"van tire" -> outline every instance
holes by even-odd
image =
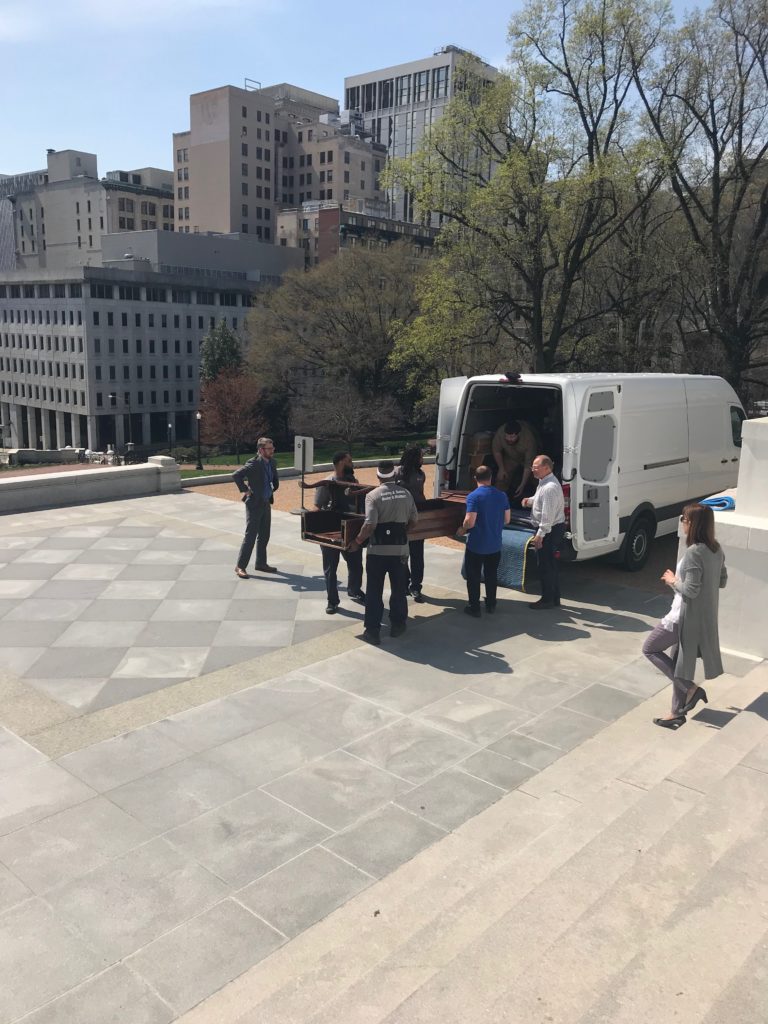
[[[640,515],[633,522],[624,540],[622,560],[622,566],[626,571],[633,572],[639,571],[644,567],[649,555],[651,543],[654,538],[656,530],[656,523],[648,515]]]

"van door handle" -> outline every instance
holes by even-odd
[[[579,503],[578,507],[579,509],[592,508],[600,508],[600,502],[582,502],[584,503]]]
[[[728,459],[724,458],[725,459],[721,459],[721,463],[724,464],[728,462]]]
[[[729,461],[733,462],[737,462],[739,461],[739,457],[734,457]]]

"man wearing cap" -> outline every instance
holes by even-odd
[[[416,524],[418,516],[414,500],[410,492],[396,481],[396,470],[392,461],[383,461],[378,464],[377,475],[380,484],[365,497],[365,520],[356,540],[350,547],[351,552],[357,550],[364,541],[370,538],[366,567],[367,580],[365,606],[365,629],[362,638],[373,644],[380,645],[380,631],[383,612],[383,591],[385,579],[389,575],[390,591],[389,613],[392,638],[405,632],[408,613],[407,595],[408,583],[408,530]]]

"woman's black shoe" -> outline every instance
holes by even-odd
[[[701,699],[705,704],[708,703],[708,698],[705,690],[701,687],[697,687],[692,697],[682,708],[682,714],[686,715],[691,712]]]
[[[655,725],[675,731],[687,722],[684,714],[671,719],[654,718],[653,721]]]

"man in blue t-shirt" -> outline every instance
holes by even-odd
[[[480,602],[481,577],[484,573],[486,612],[493,613],[496,607],[497,575],[501,554],[503,526],[510,522],[510,507],[507,494],[491,486],[492,472],[489,467],[479,466],[475,473],[478,488],[467,495],[465,518],[458,532],[459,537],[468,534],[465,558],[465,568],[469,603],[464,612],[478,619],[481,615]]]

